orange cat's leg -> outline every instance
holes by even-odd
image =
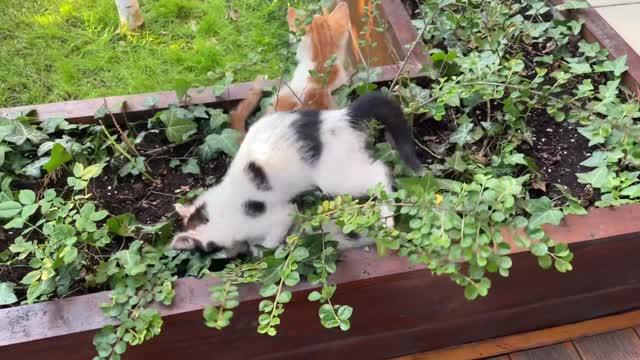
[[[241,101],[230,113],[230,126],[231,128],[240,132],[241,136],[238,141],[241,143],[246,132],[246,121],[258,105],[263,94],[262,87],[262,77],[257,77],[253,86],[249,92],[249,96]]]
[[[273,105],[276,112],[283,112],[296,110],[300,107],[300,103],[296,97],[288,94],[284,94],[277,97],[274,101]]]
[[[310,87],[305,90],[303,101],[304,101],[302,108],[306,109],[315,110],[323,110],[332,109],[334,106],[332,98],[330,93],[328,89],[324,87]]]

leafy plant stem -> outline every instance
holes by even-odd
[[[103,120],[99,120],[102,130],[106,137],[108,142],[119,152],[127,159],[134,164],[136,163],[134,159],[118,144],[113,139],[106,128],[106,127],[102,121]],[[155,183],[158,181],[147,173],[146,169],[141,169],[141,174],[147,179]]]
[[[103,98],[103,102],[105,107],[107,110],[109,115],[121,138],[134,153],[138,156],[140,155],[138,151],[135,146],[131,143],[125,133],[123,132],[113,114],[111,110],[108,106],[106,101],[107,100]],[[123,103],[122,107],[124,107],[126,103]],[[123,111],[123,115],[127,113]]]

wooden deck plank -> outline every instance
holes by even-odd
[[[556,327],[502,337],[454,347],[436,350],[419,354],[409,355],[398,359],[405,360],[472,359],[476,359],[545,346],[568,341],[572,339],[604,333],[629,328],[640,324],[640,309],[629,312]],[[640,325],[637,330],[640,332]]]
[[[482,359],[485,360],[511,360],[508,355],[503,355],[501,356],[500,356],[488,358]]]
[[[511,360],[581,360],[580,356],[571,342],[565,342],[559,344],[513,353],[509,355]]]
[[[633,329],[630,328],[623,330],[599,335],[573,340],[581,356],[585,360],[635,360],[640,359],[640,339]]]

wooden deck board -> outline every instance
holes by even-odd
[[[636,360],[640,359],[640,338],[633,328],[623,330],[574,340],[574,342],[583,360]]]
[[[564,342],[564,343],[543,347],[509,354],[510,360],[581,360],[580,356],[571,342]]]
[[[429,352],[404,356],[397,360],[438,360],[442,359],[461,360],[478,359],[535,348],[561,343],[575,339],[630,328],[640,324],[640,309],[629,312],[585,321],[571,324],[503,337],[467,344],[450,348],[440,349]],[[637,330],[640,334],[640,325]]]

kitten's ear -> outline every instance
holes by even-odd
[[[176,234],[171,242],[170,247],[177,250],[189,250],[194,249],[200,246],[201,241],[195,237],[195,235],[191,232],[183,232]]]
[[[329,16],[330,24],[333,32],[341,32],[348,31],[350,24],[350,14],[348,6],[345,2],[339,2]]]
[[[187,206],[177,203],[173,205],[176,211],[183,220],[184,221],[185,221],[191,216],[194,211],[194,207],[192,206]]]

